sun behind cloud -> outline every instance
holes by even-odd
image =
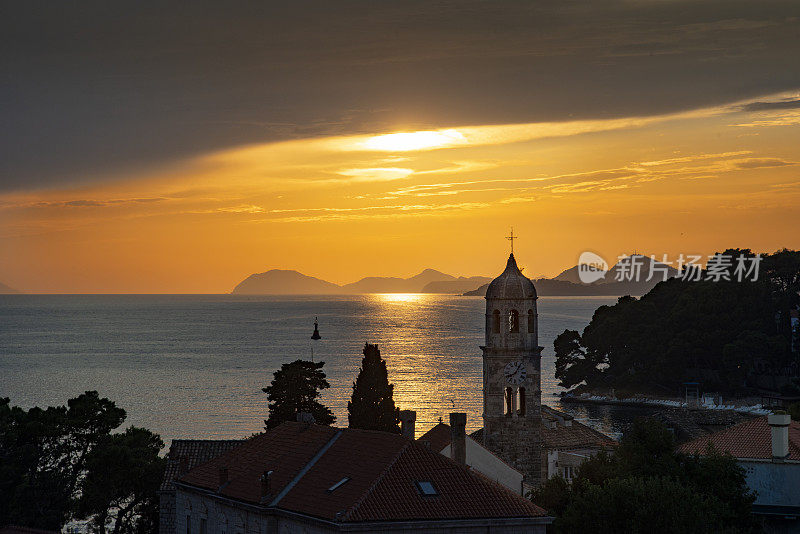
[[[374,136],[359,144],[363,148],[369,150],[393,152],[401,151],[425,150],[467,144],[467,139],[462,133],[454,129],[433,131],[401,132]]]

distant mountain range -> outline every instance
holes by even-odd
[[[0,283],[0,294],[15,294],[20,293],[20,292],[2,283]]]
[[[251,275],[233,289],[232,294],[355,294],[378,293],[444,293],[459,294],[489,282],[492,278],[479,276],[473,277],[456,277],[429,268],[416,275],[408,278],[390,277],[366,277],[356,282],[341,286],[291,270],[274,270]]]
[[[457,277],[432,269],[426,269],[414,276],[408,278],[390,277],[367,277],[349,284],[339,285],[294,271],[273,269],[265,272],[250,275],[233,289],[232,294],[255,295],[348,294],[383,293],[438,293],[483,296],[492,278],[483,276]],[[581,284],[578,274],[578,266],[567,269],[552,279],[542,278],[534,280],[539,296],[603,296],[644,295],[660,280],[661,275],[649,281],[645,280],[651,269],[651,259],[645,256],[633,256],[641,267],[641,281],[616,281],[617,276],[626,273],[624,263],[614,265],[606,274],[605,278],[591,284]],[[663,267],[672,277],[678,273],[675,269],[656,262],[655,271]]]
[[[663,263],[654,261],[650,257],[639,255],[632,255],[622,260],[609,269],[602,278],[590,284],[586,284],[580,281],[579,269],[577,265],[565,270],[552,279],[544,278],[535,279],[534,283],[539,296],[621,296],[625,295],[640,296],[650,291],[658,282],[663,280],[665,271],[668,278],[678,275],[677,270]],[[464,296],[485,296],[488,284],[474,290],[465,292]],[[638,278],[629,279],[633,269],[637,269],[639,273]],[[648,281],[651,271],[654,276]]]

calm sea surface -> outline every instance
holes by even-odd
[[[418,412],[417,431],[424,431],[452,411],[467,411],[469,431],[481,427],[481,352],[484,306],[482,297],[388,294],[351,296],[289,297],[135,295],[69,296],[0,295],[0,397],[11,397],[12,404],[28,407],[60,404],[86,390],[96,390],[128,411],[127,423],[147,427],[161,434],[165,441],[175,438],[239,438],[261,430],[267,414],[266,395],[262,391],[280,364],[300,358],[322,360],[331,386],[321,398],[334,412],[340,425],[347,425],[347,404],[360,363],[364,342],[377,343],[388,364],[390,381],[395,385],[395,402],[403,409],[414,409]],[[583,329],[598,306],[613,303],[616,299],[592,297],[570,298],[539,298],[540,344],[544,346],[542,400],[616,437],[630,421],[630,414],[619,408],[560,406],[555,394],[560,391],[553,376],[553,339],[565,329]],[[311,342],[314,316],[319,317],[322,340]]]

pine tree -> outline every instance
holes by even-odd
[[[378,346],[366,343],[364,348],[362,366],[353,386],[353,392],[351,400],[348,404],[348,411],[349,427],[370,430],[376,430],[396,433],[400,433],[399,420],[399,409],[395,407],[393,396],[393,385],[389,384],[386,363],[381,357]]]
[[[324,362],[317,363],[303,360],[297,360],[291,363],[283,364],[279,370],[274,373],[274,378],[270,386],[262,389],[268,396],[269,417],[265,422],[265,429],[271,429],[286,421],[296,421],[298,413],[303,412],[310,413],[317,424],[330,425],[335,422],[335,417],[331,410],[317,401],[319,391],[330,387],[325,374],[322,370]]]

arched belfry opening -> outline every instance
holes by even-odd
[[[525,482],[535,485],[540,482],[542,462],[540,405],[541,399],[541,348],[538,344],[537,294],[534,284],[519,268],[512,250],[507,259],[505,268],[487,287],[485,297],[486,302],[485,313],[486,322],[485,345],[481,347],[483,354],[483,413],[484,419],[483,440],[485,446],[524,474]]]

